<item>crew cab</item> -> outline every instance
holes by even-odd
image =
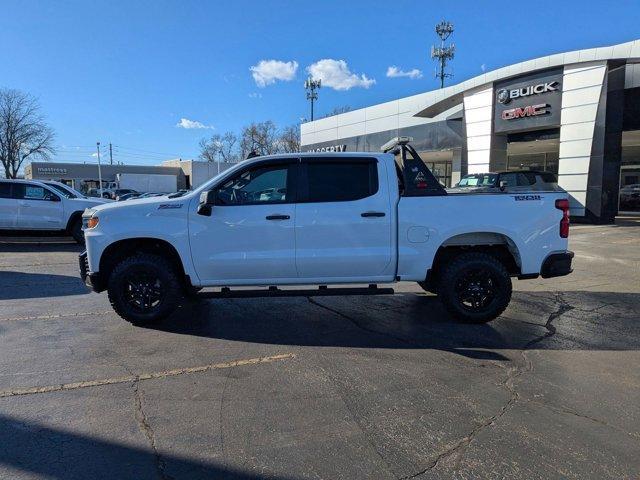
[[[510,303],[513,276],[522,279],[570,274],[573,253],[568,251],[569,205],[567,193],[560,189],[512,194],[507,190],[488,193],[447,194],[406,139],[398,139],[386,146],[387,153],[296,153],[253,158],[240,163],[191,192],[103,205],[88,209],[83,216],[87,250],[80,257],[81,276],[97,293],[106,289],[113,308],[123,318],[135,324],[153,323],[170,314],[185,296],[247,296],[247,291],[233,287],[256,287],[261,295],[291,295],[296,293],[278,286],[313,286],[312,295],[392,292],[377,285],[403,281],[418,282],[423,289],[437,294],[453,317],[471,322],[484,322],[497,318]],[[369,284],[368,288],[355,289],[330,287],[345,284]],[[221,287],[220,292],[197,292],[204,287]]]
[[[78,243],[84,243],[84,236],[82,230],[82,213],[88,208],[103,204],[103,200],[86,198],[76,196],[73,192],[55,183],[32,180],[22,180],[0,179],[0,230],[45,231],[64,232],[73,236]]]

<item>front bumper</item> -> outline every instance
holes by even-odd
[[[540,274],[541,274],[542,278],[549,278],[563,276],[570,274],[573,271],[572,266],[572,260],[575,254],[571,251],[565,251],[567,252],[551,254],[547,257],[543,263]]]
[[[105,288],[104,282],[103,282],[99,273],[90,273],[88,259],[86,250],[80,254],[78,259],[79,263],[79,270],[80,276],[83,282],[87,286],[96,292],[102,292]]]

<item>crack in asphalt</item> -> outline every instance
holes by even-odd
[[[52,392],[72,390],[87,388],[105,385],[110,385],[134,382],[190,374],[206,372],[211,370],[229,368],[241,366],[275,362],[297,357],[295,353],[286,353],[269,356],[219,363],[154,372],[102,379],[36,387],[18,388],[4,391],[0,391],[0,398],[28,395],[43,394]]]
[[[548,316],[547,320],[544,326],[546,330],[544,334],[531,340],[525,344],[521,351],[521,355],[526,367],[524,368],[516,366],[510,369],[504,381],[500,385],[506,388],[510,394],[508,401],[502,406],[498,412],[479,424],[468,434],[460,439],[440,453],[427,465],[427,467],[416,473],[408,476],[402,477],[397,480],[409,480],[420,476],[436,468],[443,459],[448,458],[459,452],[461,456],[456,463],[456,468],[463,455],[464,451],[484,429],[492,425],[511,409],[513,405],[517,402],[520,396],[515,386],[515,382],[518,377],[533,370],[533,364],[526,354],[527,350],[533,346],[551,337],[558,332],[553,322],[558,318],[568,311],[575,308],[565,301],[561,292],[557,292],[555,302],[559,304],[558,308]]]
[[[157,446],[154,432],[148,420],[143,407],[143,403],[142,394],[139,389],[139,385],[140,381],[137,377],[133,383],[134,397],[135,416],[140,430],[147,439],[153,452],[158,476],[162,480],[174,480],[171,476],[166,473],[166,464],[159,452]]]

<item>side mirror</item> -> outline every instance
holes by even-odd
[[[205,191],[200,194],[200,202],[197,209],[197,214],[205,216],[211,216],[212,208],[215,203],[216,195],[217,193],[214,189],[209,191]]]
[[[48,200],[54,202],[60,202],[61,200],[59,196],[53,194],[49,196]]]

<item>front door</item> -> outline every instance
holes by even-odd
[[[299,276],[313,283],[322,282],[324,278],[328,283],[343,280],[348,282],[369,281],[392,281],[396,272],[392,263],[392,234],[390,198],[387,186],[385,165],[373,158],[343,157],[337,158],[320,157],[303,159],[299,202],[296,211],[296,261]]]
[[[270,160],[252,164],[215,187],[216,201],[209,216],[197,214],[197,201],[192,206],[190,214],[190,240],[195,269],[204,285],[256,285],[296,278],[295,255],[295,187],[299,159],[281,160]]]
[[[13,197],[17,200],[18,206],[17,227],[21,229],[54,230],[60,230],[66,227],[63,223],[63,203],[58,195],[41,185],[25,183],[16,183],[13,187]]]

